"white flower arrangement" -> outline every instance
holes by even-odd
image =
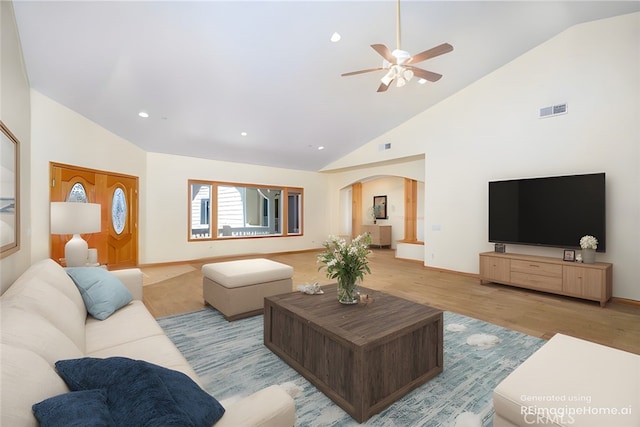
[[[589,235],[584,235],[580,240],[580,247],[583,249],[597,249],[598,240],[593,236]]]
[[[362,280],[365,274],[370,273],[368,262],[368,256],[371,252],[368,247],[371,242],[371,238],[368,232],[358,236],[348,243],[344,239],[334,236],[329,236],[329,239],[322,244],[326,250],[316,257],[321,265],[318,270],[326,268],[326,274],[328,278],[342,278],[349,282],[354,283],[357,279]]]
[[[368,265],[368,256],[371,252],[368,248],[371,242],[371,237],[369,233],[365,233],[358,236],[348,243],[343,239],[331,235],[328,240],[323,243],[325,251],[318,255],[317,261],[321,264],[319,270],[324,268],[328,278],[338,279],[338,298],[341,302],[346,301],[350,304],[358,300],[358,281],[362,281],[365,274],[370,274],[371,271]]]

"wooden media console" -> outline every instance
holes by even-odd
[[[603,308],[612,295],[612,263],[600,263],[588,264],[568,262],[555,258],[507,253],[486,252],[480,254],[480,282],[491,282],[596,301],[598,301]]]

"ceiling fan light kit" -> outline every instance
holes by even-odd
[[[420,82],[429,81],[434,82],[440,79],[442,75],[416,67],[412,65],[452,51],[453,47],[447,42],[413,56],[407,51],[401,50],[400,45],[400,0],[397,0],[397,48],[391,52],[385,44],[374,44],[370,46],[383,58],[383,63],[382,67],[368,69],[350,72],[342,74],[343,77],[377,71],[385,70],[388,72],[380,79],[381,84],[378,88],[377,92],[385,92],[390,86],[395,79],[396,87],[402,87],[415,76],[420,77]]]

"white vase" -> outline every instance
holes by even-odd
[[[583,262],[587,264],[591,264],[595,263],[595,253],[596,253],[595,249],[582,249],[582,256]]]

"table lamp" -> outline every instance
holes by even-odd
[[[51,234],[67,235],[71,234],[74,236],[65,244],[65,263],[67,267],[77,267],[86,265],[88,258],[88,244],[79,234],[94,233],[101,231],[101,204],[74,202],[51,202],[51,215],[50,220]]]

